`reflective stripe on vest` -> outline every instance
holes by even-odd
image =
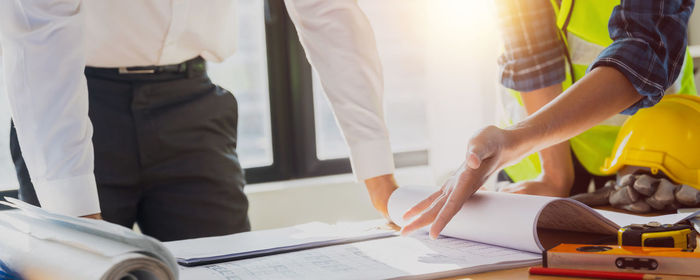
[[[564,90],[572,84],[572,69],[575,81],[584,76],[589,65],[595,60],[602,50],[613,42],[609,36],[607,25],[610,17],[615,6],[619,5],[620,0],[563,0],[560,5],[552,0],[561,39],[566,46],[568,57],[566,73],[567,79],[561,84]],[[603,166],[605,158],[610,155],[617,135],[621,125],[626,120],[627,116],[618,114],[596,126],[569,140],[572,150],[579,161],[589,173],[596,175],[604,175],[599,169]],[[515,164],[504,169],[514,182],[535,179],[541,172],[541,165],[539,157],[536,152]],[[666,90],[667,94],[675,93],[684,94],[697,94],[694,81],[692,60],[688,52],[680,75],[671,87]],[[500,99],[509,115],[507,119],[511,123],[526,117],[520,93],[513,91],[508,91],[511,97]]]

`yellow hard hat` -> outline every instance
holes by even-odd
[[[652,107],[639,110],[636,114],[628,118],[622,126],[616,140],[612,155],[606,159],[601,171],[606,174],[613,174],[626,165],[632,166],[649,167],[654,175],[661,171],[676,183],[688,185],[700,190],[700,97],[688,95],[672,94],[664,97],[659,103]]]

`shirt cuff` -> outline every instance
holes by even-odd
[[[395,168],[390,144],[389,140],[374,140],[376,141],[371,141],[350,145],[350,157],[352,168],[358,181],[363,181],[367,179],[383,175],[393,174]]]
[[[83,216],[93,214],[100,213],[100,207],[94,173],[89,175],[79,176],[56,180],[43,181],[33,182],[40,203],[43,209],[59,214],[71,216]]]

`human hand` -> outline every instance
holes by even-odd
[[[371,178],[365,180],[365,184],[369,194],[370,198],[375,209],[381,213],[385,218],[389,219],[388,210],[388,201],[391,195],[398,187],[398,186],[392,173]]]
[[[420,214],[415,220],[405,226],[401,232],[403,236],[418,229],[431,224],[430,231],[430,238],[436,238],[456,213],[461,209],[463,204],[486,180],[492,173],[516,156],[516,146],[507,130],[501,129],[494,126],[488,126],[480,131],[469,141],[466,159],[453,176],[446,181],[442,188],[411,208],[405,213],[403,218],[407,220]]]
[[[98,213],[89,215],[81,216],[81,218],[87,218],[99,220],[103,220],[102,219],[101,213]]]

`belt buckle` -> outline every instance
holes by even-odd
[[[127,67],[119,67],[118,69],[118,73],[121,74],[154,74],[156,70],[152,69],[131,69],[131,70]]]

